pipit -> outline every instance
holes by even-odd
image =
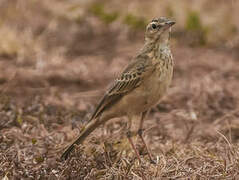
[[[173,74],[173,59],[169,44],[171,27],[176,23],[164,17],[160,17],[152,20],[146,27],[145,38],[145,43],[143,47],[137,55],[128,65],[120,75],[113,83],[100,101],[88,123],[79,136],[64,152],[61,157],[63,159],[67,159],[70,152],[74,149],[74,145],[82,143],[90,133],[110,119],[117,117],[126,116],[128,117],[129,121],[126,135],[140,162],[141,162],[140,156],[133,143],[132,138],[133,131],[132,130],[132,121],[136,120],[140,120],[139,127],[137,133],[145,146],[150,159],[153,162],[152,156],[142,136],[144,119],[150,109],[157,104],[163,95],[165,95],[168,88],[171,82]]]

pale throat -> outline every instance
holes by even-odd
[[[160,35],[156,43],[154,44],[158,45],[158,47],[159,49],[164,48],[169,48],[170,33],[169,31],[166,31]]]
[[[165,31],[156,38],[152,39],[154,38],[147,38],[146,36],[145,41],[145,43],[142,49],[141,50],[142,53],[150,53],[152,51],[156,51],[160,52],[161,50],[161,53],[163,49],[169,49],[170,47],[169,43],[170,37],[170,33],[169,31]]]

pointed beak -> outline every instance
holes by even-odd
[[[174,21],[168,21],[166,24],[170,26],[170,27],[174,25],[176,22]]]

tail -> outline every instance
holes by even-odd
[[[99,120],[102,118],[97,118],[89,122],[85,128],[80,134],[78,138],[65,150],[61,157],[62,160],[66,160],[74,148],[75,143],[76,144],[80,144],[83,143],[83,142],[89,134],[93,131],[103,123],[103,122]]]

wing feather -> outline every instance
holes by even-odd
[[[149,57],[147,56],[139,56],[134,59],[134,61],[127,66],[121,75],[117,78],[103,97],[100,101],[93,114],[90,120],[97,118],[103,111],[112,105],[120,99],[126,94],[128,93],[139,86],[144,78],[146,78],[154,69],[154,67]]]

